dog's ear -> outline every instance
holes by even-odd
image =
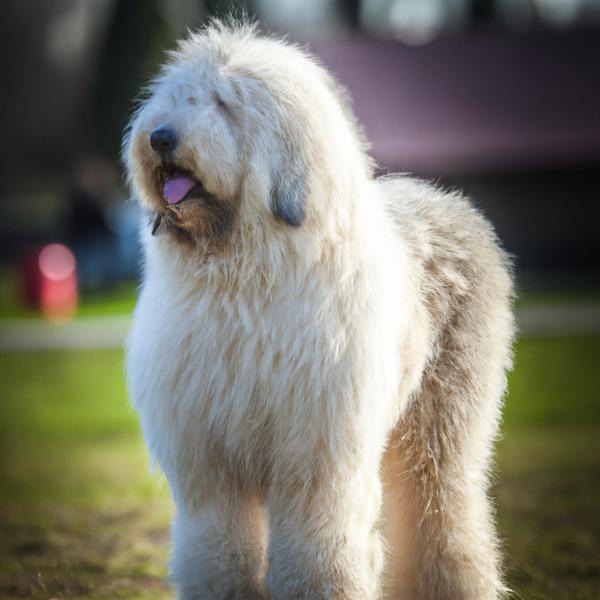
[[[285,144],[285,150],[281,155],[272,176],[270,205],[272,213],[278,218],[293,227],[299,227],[304,222],[306,215],[306,206],[308,191],[306,168],[299,152],[294,152],[294,148],[289,144]]]
[[[307,180],[308,169],[299,148],[302,144],[294,136],[284,133],[285,129],[275,118],[273,128],[268,131],[268,150],[265,156],[267,171],[270,175],[268,194],[269,209],[276,218],[293,227],[298,227],[302,225],[306,216],[306,205],[309,192]],[[264,114],[273,113],[273,100],[266,87],[252,75],[243,75],[239,72],[236,77],[231,79],[236,96],[241,105],[259,106]],[[282,113],[278,110],[274,111],[281,117]]]

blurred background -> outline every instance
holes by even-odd
[[[350,91],[381,173],[405,171],[466,192],[492,221],[504,245],[514,256],[519,293],[517,312],[520,330],[499,451],[495,494],[510,584],[522,598],[583,600],[600,598],[600,325],[600,0],[170,0],[4,0],[0,50],[2,125],[7,143],[0,150],[0,598],[169,598],[167,583],[169,496],[161,477],[150,475],[135,415],[128,406],[124,385],[122,344],[134,305],[140,261],[137,233],[140,214],[127,198],[119,156],[121,136],[140,90],[175,40],[213,15],[244,12],[259,19],[266,30],[282,33],[310,48]]]

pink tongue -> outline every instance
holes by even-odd
[[[193,179],[187,176],[178,176],[176,177],[170,178],[165,181],[163,187],[163,194],[169,203],[176,204],[182,201],[191,189],[197,185],[197,182]]]

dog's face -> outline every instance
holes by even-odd
[[[291,240],[303,252],[307,246],[296,242],[313,231],[323,238],[327,229],[335,239],[336,229],[345,228],[351,210],[343,205],[356,195],[357,186],[369,176],[371,166],[360,131],[334,80],[303,51],[286,43],[257,35],[252,27],[214,24],[181,43],[149,90],[150,94],[132,120],[123,149],[132,186],[143,206],[154,214],[154,234],[166,235],[211,255],[231,245],[230,241],[251,238]]]
[[[134,119],[126,150],[126,156],[133,184],[142,203],[154,213],[154,234],[168,233],[187,243],[202,243],[212,246],[222,245],[235,226],[241,189],[244,140],[238,123],[240,106],[239,91],[206,60],[201,60],[196,63],[174,65],[166,69],[154,85],[150,96]]]
[[[256,226],[258,222],[270,222],[274,227],[299,228],[305,220],[310,181],[306,151],[310,144],[310,134],[295,106],[299,103],[291,96],[301,94],[301,84],[279,86],[270,84],[258,64],[256,71],[248,66],[258,61],[246,61],[239,37],[226,40],[227,29],[218,36],[209,30],[183,43],[151,87],[149,96],[134,117],[124,145],[124,153],[131,181],[141,202],[153,215],[154,235],[168,234],[183,242],[213,253],[223,247],[240,228]],[[257,56],[279,42],[260,38],[245,41]],[[282,80],[292,77],[292,73],[281,73]],[[237,43],[237,60],[234,52]]]

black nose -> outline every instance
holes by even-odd
[[[171,127],[167,125],[161,125],[150,134],[150,142],[151,146],[157,153],[164,154],[174,151],[177,146],[177,136],[175,130]]]

